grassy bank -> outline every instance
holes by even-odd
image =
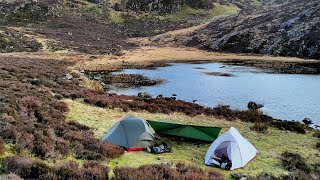
[[[267,133],[260,133],[250,130],[252,124],[238,121],[227,121],[219,119],[215,119],[207,116],[201,116],[191,117],[177,113],[169,114],[153,114],[145,112],[124,112],[120,110],[108,109],[94,107],[83,103],[79,101],[65,100],[70,110],[67,114],[67,120],[71,121],[76,120],[80,123],[86,125],[95,129],[95,136],[100,139],[108,129],[118,120],[127,115],[133,115],[144,119],[163,120],[167,120],[192,124],[214,126],[219,126],[224,128],[220,134],[226,131],[232,126],[237,128],[243,136],[249,140],[258,150],[258,155],[243,169],[235,170],[247,174],[254,176],[262,172],[267,172],[276,176],[280,176],[284,174],[288,174],[288,172],[280,166],[280,157],[283,152],[287,150],[299,154],[304,158],[308,164],[314,164],[320,161],[319,151],[316,148],[317,138],[313,137],[313,132],[308,131],[306,135],[300,134],[269,128]],[[183,162],[199,166],[207,171],[211,169],[220,171],[229,177],[229,172],[220,170],[216,168],[210,167],[203,165],[203,158],[210,144],[202,143],[187,142],[180,140],[175,140],[163,138],[162,141],[167,141],[173,149],[173,153],[169,154],[154,155],[143,152],[134,152],[126,153],[119,158],[115,159],[107,164],[112,168],[119,166],[129,166],[136,167],[147,164],[164,163],[170,163],[175,164],[179,162]]]

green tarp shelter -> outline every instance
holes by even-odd
[[[219,133],[222,128],[218,127],[199,126],[193,125],[188,125],[179,123],[162,121],[155,121],[147,120],[147,121],[155,131],[158,134],[162,134],[180,137],[195,139],[212,142],[218,137]]]

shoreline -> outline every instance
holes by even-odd
[[[168,66],[169,63],[187,63],[194,64],[217,63],[222,63],[228,65],[233,65],[250,67],[254,67],[262,70],[266,72],[285,74],[320,74],[320,60],[305,59],[290,57],[278,57],[262,55],[235,54],[227,53],[210,52],[188,47],[174,47],[142,46],[124,51],[124,54],[119,56],[113,55],[95,55],[64,51],[56,52],[19,53],[4,53],[0,54],[0,57],[33,58],[50,59],[63,60],[67,59],[70,61],[77,63],[70,68],[79,71],[84,70],[93,72],[106,71],[118,71],[122,69],[144,69]]]

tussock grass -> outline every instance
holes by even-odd
[[[122,15],[122,13],[114,11],[110,11],[110,18],[111,22],[115,23],[116,24],[122,24],[126,21],[125,20]]]
[[[113,124],[126,115],[133,115],[144,119],[161,120],[167,120],[191,124],[224,127],[220,134],[228,130],[231,126],[237,128],[243,136],[249,140],[258,150],[258,155],[245,167],[236,171],[255,176],[262,172],[267,172],[278,177],[284,174],[288,174],[288,171],[282,168],[280,164],[281,154],[287,150],[298,154],[305,158],[308,164],[314,164],[320,161],[319,151],[315,147],[318,138],[313,137],[314,132],[308,131],[305,135],[286,131],[282,131],[274,128],[269,128],[266,133],[261,133],[250,130],[250,128],[254,124],[237,121],[229,121],[217,119],[202,115],[194,117],[190,117],[182,114],[175,113],[167,115],[165,114],[153,114],[145,112],[123,112],[122,110],[101,108],[90,106],[79,101],[65,100],[70,110],[67,114],[67,120],[72,121],[76,120],[80,123],[86,125],[95,129],[95,136],[100,139]],[[229,177],[229,172],[203,165],[203,158],[210,143],[198,143],[174,140],[165,138],[162,138],[161,141],[167,141],[173,149],[173,153],[169,154],[154,155],[143,152],[134,152],[126,153],[122,156],[109,162],[108,165],[112,168],[119,166],[124,166],[137,167],[143,165],[149,164],[170,163],[174,164],[181,162],[198,166],[206,170],[214,169],[222,172]]]
[[[220,16],[224,16],[233,14],[238,13],[240,9],[237,6],[233,5],[221,5],[217,3],[214,3],[214,6],[212,10],[211,15],[213,17]]]

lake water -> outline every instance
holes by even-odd
[[[320,125],[320,75],[278,74],[265,73],[253,68],[234,66],[229,66],[221,68],[224,65],[217,63],[210,63],[208,64],[171,64],[171,66],[157,68],[156,70],[146,70],[128,69],[117,73],[136,74],[141,74],[153,79],[165,79],[164,83],[155,86],[113,90],[113,92],[120,94],[132,95],[136,95],[140,92],[147,92],[155,96],[161,94],[170,98],[173,94],[177,94],[177,99],[179,99],[191,102],[197,99],[196,103],[206,106],[211,107],[221,104],[229,105],[234,109],[246,109],[248,101],[254,101],[265,105],[262,109],[265,113],[275,118],[290,120],[301,120],[307,117],[311,118],[315,123]],[[232,73],[234,77],[211,76],[203,73],[205,72],[215,72]]]

